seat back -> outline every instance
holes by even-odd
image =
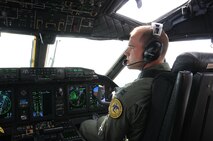
[[[183,140],[186,141],[212,141],[213,139],[213,121],[212,123],[213,115],[213,73],[196,73],[194,77],[193,82],[192,93],[191,93],[189,105],[187,111],[188,112],[186,118],[185,127],[183,133]]]
[[[213,133],[212,135],[213,127],[213,121],[212,123],[213,115],[213,98],[212,100],[213,92],[213,54],[207,53],[200,53],[190,52],[180,55],[176,60],[180,60],[175,63],[173,68],[176,68],[177,71],[178,66],[181,66],[181,69],[183,69],[183,65],[188,67],[184,68],[186,70],[192,71],[194,75],[193,78],[193,82],[191,91],[187,108],[186,113],[183,129],[181,133],[181,141],[212,141],[213,139]],[[188,63],[184,65],[183,61]]]
[[[176,83],[175,83],[171,97],[169,103],[166,115],[163,123],[162,128],[160,133],[161,135],[158,140],[159,141],[179,141],[181,137],[181,133],[185,119],[186,109],[188,102],[189,97],[192,84],[192,73],[188,71],[179,71],[176,79]]]
[[[185,71],[182,71],[177,73],[169,72],[162,73],[160,74],[154,79],[152,87],[151,109],[147,120],[147,124],[142,141],[169,141],[171,137],[171,134],[181,129],[183,121],[182,120],[179,122],[181,123],[176,122],[177,116],[180,120],[184,117],[185,112],[185,108],[186,106],[190,88],[191,88],[192,76],[193,75],[189,72]],[[174,125],[178,125],[178,130],[173,130]]]

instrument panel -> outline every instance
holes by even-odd
[[[103,114],[107,113],[108,106],[106,103],[110,102],[112,92],[117,85],[107,77],[97,74],[92,70],[84,68],[1,68],[0,73],[0,140],[49,140],[84,141],[77,129],[79,124],[84,120],[91,118],[95,114]]]

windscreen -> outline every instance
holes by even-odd
[[[46,58],[45,67],[82,67],[91,69],[95,70],[96,73],[104,75],[111,67],[124,51],[126,48],[128,43],[127,41],[113,40],[106,40],[102,41],[98,40],[93,40],[82,38],[61,37],[57,37],[56,40],[55,44],[51,45],[48,46],[47,56]]]
[[[34,36],[18,34],[6,33],[2,32],[0,36],[0,68],[4,68],[23,67],[30,67],[31,52],[34,39]]]

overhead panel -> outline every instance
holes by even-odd
[[[11,29],[24,30],[49,31],[65,33],[91,33],[94,24],[94,19],[98,14],[105,0],[50,0],[52,1],[42,0],[0,0],[0,25],[1,29]]]

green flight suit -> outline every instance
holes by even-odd
[[[143,70],[137,79],[133,82],[124,86],[117,91],[109,106],[109,114],[101,117],[97,120],[87,120],[81,123],[80,131],[85,138],[89,141],[123,141],[125,137],[130,141],[138,141],[141,139],[146,122],[146,119],[149,108],[151,96],[151,87],[153,79],[152,77],[144,77],[142,73],[157,70],[164,70],[168,71],[171,69],[167,63],[162,63],[164,64],[157,65]]]

